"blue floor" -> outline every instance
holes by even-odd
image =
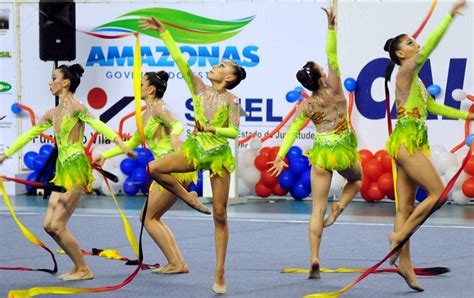
[[[228,287],[227,297],[300,297],[309,293],[335,291],[357,278],[358,274],[323,274],[321,280],[308,280],[304,274],[280,274],[281,269],[289,267],[307,268],[309,260],[307,222],[311,209],[311,201],[276,200],[250,199],[246,204],[229,206],[230,237],[226,269],[226,275]],[[412,256],[416,267],[444,266],[450,268],[451,272],[439,277],[420,277],[419,282],[427,289],[422,293],[414,293],[397,274],[383,274],[371,275],[346,293],[345,297],[474,297],[474,209],[472,205],[467,206],[445,205],[412,237]],[[179,202],[168,213],[165,220],[175,235],[190,270],[189,274],[170,276],[155,275],[143,270],[131,284],[115,292],[80,295],[83,297],[211,297],[215,261],[214,250],[213,223],[209,216],[201,215]],[[347,267],[369,267],[386,254],[389,248],[388,235],[392,228],[394,206],[392,202],[371,204],[359,200],[354,202],[348,207],[335,225],[325,230],[321,248],[321,266],[330,268]],[[71,220],[70,228],[83,249],[100,248],[117,248],[122,255],[132,257],[132,252],[123,233],[120,218],[110,199],[106,197],[85,196]],[[39,286],[64,286],[95,287],[119,283],[135,269],[121,262],[88,255],[86,259],[95,275],[95,280],[71,283],[64,282],[46,273],[0,271],[0,295],[6,295],[10,289],[18,289]],[[47,254],[24,239],[3,204],[0,204],[1,231],[0,266],[10,266],[51,267],[51,262]],[[12,197],[20,220],[52,249],[57,249],[57,244],[42,231],[41,224],[47,200],[37,197]],[[139,231],[138,216],[144,198],[119,197],[136,235]],[[145,263],[165,262],[164,257],[147,234],[144,238]],[[70,269],[71,264],[66,256],[57,255],[60,274]]]

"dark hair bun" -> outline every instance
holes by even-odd
[[[80,78],[84,72],[84,68],[79,64],[74,64],[70,66],[69,65],[69,70],[73,72]]]
[[[160,78],[160,79],[166,83],[167,82],[169,78],[169,74],[165,71],[160,71],[155,74]]]
[[[239,66],[238,67],[241,77],[241,80],[244,80],[246,77],[246,72],[244,68]]]
[[[389,38],[386,42],[384,46],[384,51],[389,52],[390,52],[390,48],[393,40],[393,38]]]

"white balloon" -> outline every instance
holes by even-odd
[[[262,147],[262,143],[260,139],[256,138],[253,138],[250,142],[250,148],[253,149],[258,150]]]
[[[469,178],[467,174],[466,174],[463,170],[456,181],[455,186],[454,184],[454,189],[459,190],[461,190],[462,186],[462,185],[467,178]]]
[[[93,170],[93,175],[94,179],[92,187],[94,189],[100,189],[101,185],[102,185],[103,179],[101,175],[98,172],[94,171]]]
[[[111,188],[114,195],[117,195],[120,191],[121,187],[122,186],[116,183],[113,183],[110,181],[109,180],[110,188]],[[101,192],[105,195],[110,196],[111,194],[107,185],[105,181],[104,180],[101,186]]]
[[[458,162],[455,156],[453,155],[449,152],[442,152],[432,157],[432,160],[439,174],[442,175],[446,172],[447,169],[452,167],[456,167],[456,166]]]
[[[250,188],[256,187],[255,186],[258,182],[260,179],[260,177],[261,173],[254,167],[248,167],[245,171],[245,175],[242,176],[243,180],[248,184],[246,185]]]
[[[469,203],[470,202],[470,198],[466,197],[462,192],[463,191],[457,190],[452,193],[452,197],[455,204],[460,205],[465,205]]]
[[[245,172],[245,170],[247,167],[245,163],[244,155],[243,153],[239,153],[238,157],[237,168],[237,173],[239,177],[243,177]]]
[[[250,149],[246,151],[245,151],[243,156],[245,167],[254,167],[254,161],[257,155],[258,155],[258,151],[254,149]]]
[[[435,145],[430,147],[430,150],[432,158],[433,158],[439,154],[440,153],[447,152],[447,150],[444,146],[440,145]]]
[[[456,89],[452,91],[452,98],[457,101],[461,101],[465,99],[466,97],[466,92],[464,90],[460,89]]]
[[[92,157],[94,158],[100,154],[108,149],[107,145],[103,144],[99,145],[97,145],[93,147],[92,146],[91,152],[92,150]]]
[[[246,182],[241,178],[239,178],[238,181],[238,194],[242,196],[248,195],[251,194],[251,190],[248,186]]]
[[[336,196],[336,197],[340,197],[342,190],[342,189],[346,182],[346,179],[339,174],[339,173],[335,171],[334,170],[330,188],[330,194],[332,194]]]

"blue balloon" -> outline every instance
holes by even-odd
[[[125,158],[127,159],[122,160],[120,164],[120,168],[122,172],[126,175],[130,175],[134,172],[137,167],[138,169],[138,161],[135,159]]]
[[[38,172],[33,172],[29,174],[26,179],[28,181],[36,181],[36,180],[38,176]],[[28,193],[31,190],[32,186],[28,185],[25,185],[25,188]]]
[[[297,180],[296,178],[290,170],[285,170],[279,175],[278,180],[280,185],[283,189],[288,190],[292,189],[295,184]]]
[[[46,162],[48,158],[48,156],[44,155],[38,155],[34,158],[33,163],[33,169],[36,171],[38,171],[42,169]]]
[[[146,181],[147,176],[147,172],[145,168],[141,167],[137,167],[133,172],[132,177],[131,175],[131,180],[135,182],[145,183]]]
[[[295,200],[302,200],[307,197],[308,197],[311,191],[310,188],[306,188],[301,181],[298,181],[290,191],[290,193]]]
[[[154,158],[153,154],[150,149],[146,148],[148,149],[145,149],[146,163],[147,164],[152,161],[154,160]]]
[[[198,196],[203,196],[203,175],[202,171],[198,171],[198,179],[196,185],[196,191],[198,194]]]
[[[142,149],[140,150],[134,150],[137,152],[137,156],[135,160],[137,160],[139,166],[144,167],[148,164],[148,158],[146,150]]]
[[[126,179],[123,185],[123,190],[125,194],[130,196],[134,196],[138,193],[140,184],[131,180],[130,176],[129,178]]]
[[[11,109],[12,113],[17,114],[21,113],[22,111],[22,110],[19,105],[18,103],[14,103],[13,105],[12,103]]]
[[[152,181],[150,181],[146,183],[141,183],[140,186],[140,191],[145,195],[147,195],[149,190],[149,185],[151,185]]]
[[[295,158],[289,159],[289,168],[291,172],[296,176],[294,177],[299,177],[303,174],[302,173],[309,169],[309,164],[307,160],[306,158],[306,160],[302,157],[297,157]]]
[[[441,92],[441,87],[438,85],[434,84],[430,86],[427,89],[428,93],[432,96],[434,97],[440,94]]]
[[[32,170],[34,169],[34,165],[33,162],[34,160],[38,155],[39,154],[33,151],[28,151],[23,157],[24,165],[25,163],[26,167]]]
[[[288,102],[296,102],[300,97],[301,96],[299,92],[292,90],[293,91],[289,91],[286,95],[286,98]]]
[[[198,191],[197,186],[193,183],[189,184],[189,185],[187,189],[188,189],[188,192],[193,192],[193,191],[197,193]]]
[[[351,92],[355,90],[357,84],[355,79],[350,77],[346,79],[345,78],[344,85],[347,91]]]
[[[300,93],[305,90],[304,89],[304,88],[300,86],[296,86],[298,87],[295,87],[294,91],[298,92],[299,93]]]
[[[39,154],[49,156],[53,150],[54,148],[53,146],[49,144],[44,144],[46,145],[41,146],[39,152]]]
[[[308,169],[302,174],[299,180],[303,185],[305,188],[306,189],[311,189],[311,171],[312,170]]]
[[[473,138],[474,138],[474,134],[470,134],[465,140],[466,145],[469,147],[471,146]]]
[[[296,146],[292,146],[289,150],[286,156],[289,160],[293,159],[294,158],[301,157],[302,155],[302,149],[300,147]]]
[[[416,192],[416,200],[419,202],[423,202],[421,201],[425,200],[428,195],[426,191],[421,187],[418,187],[417,191]]]

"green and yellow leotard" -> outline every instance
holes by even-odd
[[[79,187],[88,192],[92,191],[92,185],[93,181],[92,170],[88,159],[85,154],[83,145],[84,123],[86,123],[102,134],[110,140],[114,140],[118,135],[105,125],[106,124],[95,118],[81,106],[79,110],[76,108],[74,112],[64,114],[58,111],[55,108],[46,113],[39,123],[20,136],[14,143],[5,153],[6,157],[10,157],[30,141],[41,133],[53,126],[58,150],[58,158],[56,162],[56,173],[52,182],[65,188],[69,192],[75,187]]]
[[[216,133],[198,132],[194,135],[187,138],[182,147],[182,153],[197,170],[210,170],[212,175],[218,175],[222,177],[224,169],[230,172],[235,171],[235,159],[232,155],[231,150],[228,144],[228,139],[234,139],[238,137],[239,115],[239,102],[236,96],[226,91],[222,92],[218,92],[203,83],[199,77],[194,75],[188,64],[168,31],[160,34],[162,39],[182,74],[191,93],[193,102],[195,119],[203,126],[211,126],[216,129]]]
[[[292,145],[307,118],[311,120],[316,127],[317,133],[313,147],[304,153],[308,156],[310,164],[326,170],[343,170],[352,167],[359,159],[359,155],[357,149],[357,139],[350,126],[347,116],[347,103],[344,96],[334,96],[333,90],[327,91],[326,97],[333,98],[329,101],[324,101],[320,95],[313,95],[302,103],[298,108],[294,119],[284,138],[277,156],[283,159]],[[337,56],[337,42],[335,30],[329,29],[327,37],[327,46],[326,50],[328,58],[329,65],[338,77],[340,77],[340,73]]]
[[[171,117],[171,111],[163,104],[159,105],[159,100],[155,100],[156,104],[152,105],[151,110],[155,109],[147,120],[144,128],[145,142],[152,153],[155,159],[169,154],[175,151],[171,144],[171,135],[179,136],[183,132],[184,128],[180,122]],[[189,173],[172,173],[182,184],[186,185],[194,181],[197,181],[197,172],[193,172]],[[125,142],[125,144],[129,149],[133,149],[139,146],[141,142],[140,136],[138,132],[135,132],[131,139]],[[102,153],[104,158],[108,159],[118,155],[123,154],[122,150],[117,146]],[[160,192],[163,188],[154,181],[150,187],[150,191],[156,186]]]
[[[468,113],[438,103],[430,96],[421,80],[418,76],[419,72],[431,53],[435,48],[446,31],[453,19],[451,15],[447,15],[434,32],[431,33],[422,49],[420,50],[416,61],[417,65],[414,71],[410,90],[407,90],[408,96],[406,103],[403,106],[398,98],[406,92],[401,92],[397,93],[397,116],[398,120],[394,129],[387,142],[386,147],[387,152],[393,157],[397,157],[400,145],[404,145],[407,149],[410,155],[418,150],[428,154],[429,150],[426,121],[428,111],[432,113],[455,119],[467,119]]]

